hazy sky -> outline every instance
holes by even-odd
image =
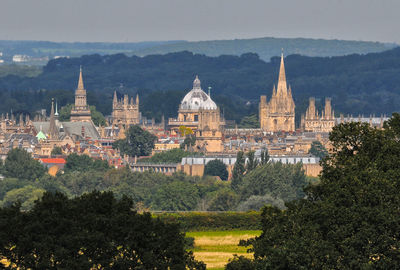
[[[0,39],[71,41],[95,41],[130,42],[156,40],[200,40],[246,38],[271,36],[276,37],[305,37],[337,39],[383,41],[400,43],[400,0],[229,0],[62,0],[0,0]]]

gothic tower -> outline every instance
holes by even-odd
[[[280,68],[277,87],[274,86],[272,95],[271,99],[267,104],[267,100],[266,96],[261,96],[260,99],[259,111],[260,127],[264,130],[270,132],[277,132],[282,131],[291,132],[295,131],[295,105],[293,100],[291,87],[288,88],[286,78],[283,53],[282,52],[281,59]]]
[[[136,95],[136,102],[134,102],[133,97],[129,101],[129,96],[125,94],[122,100],[118,100],[116,91],[114,91],[113,103],[112,108],[112,124],[117,126],[118,125],[123,125],[127,127],[131,125],[136,125],[140,123],[139,101],[139,97],[140,96]]]
[[[87,103],[86,91],[84,87],[82,73],[82,68],[80,68],[80,72],[79,77],[78,84],[77,88],[75,92],[75,103],[71,111],[71,115],[70,122],[88,121],[86,122],[91,121],[91,113],[89,107]]]
[[[315,98],[311,97],[309,100],[309,105],[304,118],[303,114],[302,119],[301,127],[304,131],[311,132],[330,132],[335,124],[335,120],[334,111],[332,110],[331,99],[326,97],[325,101],[325,105],[324,110],[323,109],[320,116],[318,112],[315,105]]]

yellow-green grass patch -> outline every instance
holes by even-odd
[[[196,259],[205,262],[207,265],[207,269],[222,269],[233,255],[234,254],[242,255],[248,257],[252,257],[252,254],[247,253],[247,248],[238,246],[240,240],[245,240],[260,235],[261,231],[256,230],[248,231],[232,230],[234,231],[211,231],[189,232],[185,236],[194,238],[194,247],[192,250]]]

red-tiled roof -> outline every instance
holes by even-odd
[[[67,161],[63,158],[41,158],[40,161],[44,162],[42,163],[57,164],[65,164],[66,162]]]

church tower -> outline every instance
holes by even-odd
[[[70,121],[72,122],[76,122],[83,121],[87,122],[91,121],[91,113],[89,107],[87,103],[86,91],[84,87],[82,73],[82,68],[80,68],[80,72],[79,77],[78,84],[77,88],[75,92],[75,103],[71,111],[71,116]]]
[[[277,87],[274,86],[271,99],[268,103],[265,95],[260,97],[259,111],[260,127],[264,130],[268,132],[278,132],[280,131],[291,132],[295,131],[295,105],[293,100],[291,87],[288,88],[286,78],[283,53],[282,52],[281,59],[280,68]]]
[[[125,125],[123,126],[128,127],[131,125],[136,125],[140,124],[139,99],[139,94],[136,95],[136,99],[135,103],[132,96],[129,100],[129,96],[126,93],[122,99],[118,100],[116,91],[114,91],[113,103],[112,108],[112,124],[116,126],[121,125]]]
[[[318,112],[315,105],[315,98],[311,97],[309,100],[309,105],[304,118],[304,114],[302,117],[302,129],[307,132],[330,132],[335,124],[335,118],[331,103],[331,98],[325,98],[325,104],[324,111],[323,109],[320,116]]]

